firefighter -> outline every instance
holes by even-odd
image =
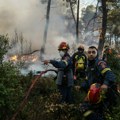
[[[86,70],[87,62],[87,58],[84,52],[84,46],[83,45],[79,45],[78,49],[79,50],[72,55],[73,66],[73,70],[74,78],[75,86],[79,88],[79,86],[82,80],[85,79],[86,75]]]
[[[100,103],[97,107],[97,110],[95,110],[95,113],[90,115],[88,120],[104,120],[103,112],[107,109],[107,110],[111,111],[111,109],[116,103],[116,93],[117,89],[116,84],[115,77],[111,69],[110,69],[105,61],[101,60],[98,59],[98,51],[96,47],[94,46],[90,46],[88,49],[88,58],[87,75],[87,80],[82,83],[81,85],[81,89],[86,91],[87,93],[90,89],[90,86],[95,83],[96,83],[100,85],[100,89],[102,97],[102,101]],[[91,104],[88,104],[89,107],[87,108],[91,107]]]
[[[57,86],[58,89],[62,97],[60,101],[60,103],[70,103],[72,102],[72,98],[71,91],[73,84],[73,78],[72,65],[71,58],[69,54],[68,55],[69,45],[65,42],[61,42],[59,46],[58,45],[58,50],[61,57],[61,60],[60,61],[52,60],[44,60],[44,64],[48,64],[49,63],[53,65],[54,67],[58,68],[58,73],[56,82]]]

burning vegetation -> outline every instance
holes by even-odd
[[[22,61],[27,63],[28,62],[34,62],[38,60],[38,56],[36,55],[12,55],[14,56],[10,56],[9,60],[15,62],[17,62]]]

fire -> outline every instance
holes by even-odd
[[[18,57],[19,56],[15,55],[11,57],[10,60],[11,61],[17,61]]]
[[[10,62],[11,61],[17,62],[18,61],[30,62],[34,62],[38,60],[38,56],[32,55],[25,55],[21,56],[15,55],[9,58]]]
[[[33,62],[37,61],[38,57],[37,56],[33,58],[32,61]]]

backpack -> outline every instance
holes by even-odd
[[[75,61],[75,66],[76,70],[84,70],[85,68],[85,56],[81,56],[77,55],[75,57],[76,63]]]

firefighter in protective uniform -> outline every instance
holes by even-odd
[[[58,73],[56,83],[59,91],[62,97],[60,101],[60,103],[70,103],[72,102],[72,98],[71,91],[73,84],[73,76],[72,67],[72,63],[70,55],[68,54],[69,46],[66,42],[61,42],[59,46],[58,45],[58,50],[61,57],[61,60],[60,61],[52,60],[44,60],[44,64],[46,64],[51,63],[54,67],[58,68]]]
[[[111,69],[110,69],[105,61],[101,60],[98,59],[98,51],[96,47],[94,46],[90,46],[88,49],[88,58],[87,75],[87,80],[82,83],[81,85],[81,89],[86,91],[87,93],[88,91],[87,97],[85,101],[82,105],[83,109],[85,107],[88,109],[92,107],[96,109],[95,110],[94,113],[90,114],[87,120],[104,120],[104,111],[109,109],[111,112],[111,108],[116,104],[116,93],[117,89],[116,88],[116,84],[115,77]],[[99,84],[100,88],[101,98],[98,94],[98,96],[95,94],[94,98],[99,96],[99,99],[97,100],[93,100],[92,104],[90,101],[93,95],[89,94],[90,92],[91,85],[95,84]],[[92,93],[94,91],[93,89]]]
[[[87,62],[87,58],[84,52],[84,46],[83,45],[79,45],[78,50],[77,52],[76,52],[72,55],[73,67],[74,81],[75,85],[79,87],[79,86],[83,79],[85,79],[86,75],[86,70]]]

